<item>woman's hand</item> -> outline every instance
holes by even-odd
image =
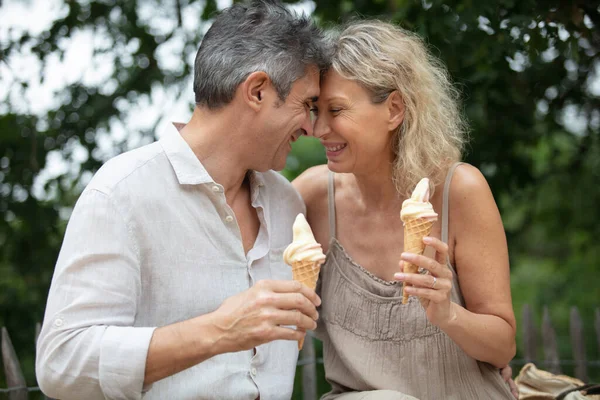
[[[519,396],[519,392],[518,388],[516,384],[512,378],[512,369],[510,365],[506,365],[506,366],[500,369],[500,373],[504,381],[507,383],[514,398],[518,400]]]
[[[417,296],[426,312],[426,316],[431,323],[439,327],[441,327],[456,318],[453,304],[451,301],[452,279],[452,272],[447,266],[448,246],[439,239],[431,237],[424,237],[423,242],[427,245],[432,246],[436,251],[435,260],[425,256],[411,253],[402,253],[400,264],[401,271],[404,271],[403,266],[405,262],[411,263],[430,272],[427,274],[420,274],[399,272],[395,274],[394,278],[399,281],[407,282],[414,286],[405,287],[406,292],[410,295]]]

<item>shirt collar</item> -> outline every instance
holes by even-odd
[[[169,126],[165,135],[159,141],[167,157],[173,168],[178,180],[181,185],[193,185],[209,183],[215,183],[213,179],[207,171],[179,132],[185,125],[181,123],[174,123]],[[260,187],[264,186],[265,182],[264,178],[261,173],[251,170],[249,174],[250,185],[253,196],[252,201],[256,199]]]
[[[159,141],[168,159],[172,166],[180,184],[185,184],[192,185],[215,182],[206,170],[185,140],[184,140],[179,131],[185,124],[170,124],[164,137]]]

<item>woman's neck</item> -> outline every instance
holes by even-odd
[[[351,174],[350,178],[352,185],[357,194],[358,205],[366,211],[400,209],[403,199],[400,198],[393,181],[392,165],[388,164],[383,168],[374,169],[361,174],[357,173]]]

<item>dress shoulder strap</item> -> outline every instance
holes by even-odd
[[[462,162],[457,162],[450,167],[447,174],[445,181],[443,192],[442,218],[442,236],[441,238],[444,243],[448,243],[448,239],[449,201],[449,192],[451,180],[455,170],[458,165],[463,164]]]
[[[335,199],[335,173],[329,170],[328,183],[328,206],[329,226],[330,236],[335,239],[336,236]]]

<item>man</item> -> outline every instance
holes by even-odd
[[[319,73],[326,63],[326,43],[320,31],[307,18],[296,18],[280,4],[260,0],[249,5],[236,4],[218,16],[204,38],[196,57],[194,87],[197,105],[190,121],[152,144],[111,159],[98,171],[77,202],[68,226],[51,285],[42,332],[39,338],[36,371],[40,387],[49,396],[62,399],[246,399],[290,399],[297,356],[297,342],[307,329],[314,329],[320,300],[314,292],[291,280],[291,270],[282,261],[282,251],[292,241],[291,228],[296,214],[305,210],[301,199],[282,176],[270,170],[282,170],[293,141],[312,130],[309,109],[319,94]]]

